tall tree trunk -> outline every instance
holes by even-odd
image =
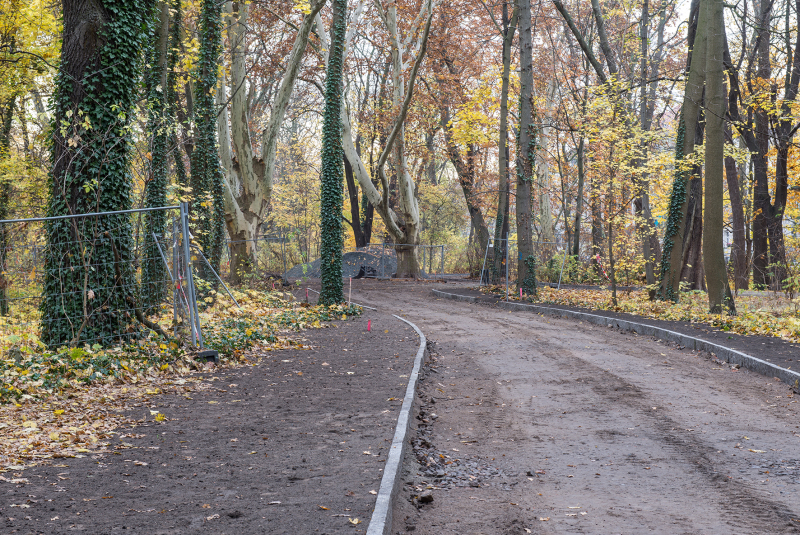
[[[590,184],[590,205],[592,218],[591,223],[592,253],[591,262],[595,267],[596,273],[601,279],[603,276],[601,261],[601,257],[603,252],[604,234],[604,230],[602,216],[602,211],[600,201],[600,186],[596,178],[593,177]]]
[[[179,73],[177,71],[181,45],[181,33],[183,21],[182,6],[181,0],[171,0],[171,23],[168,47],[167,84],[167,117],[174,122],[178,120],[180,106],[177,83]],[[187,173],[183,154],[186,150],[184,144],[179,141],[178,128],[171,130],[169,141],[169,150],[173,159],[173,163],[176,184],[184,187],[188,186]],[[185,132],[189,130],[181,128]]]
[[[496,283],[505,275],[505,248],[507,248],[509,207],[509,181],[508,160],[509,156],[508,137],[508,99],[513,39],[517,24],[518,12],[515,5],[511,18],[509,18],[508,7],[508,1],[504,0],[503,7],[503,29],[504,33],[502,57],[503,67],[500,109],[499,141],[498,204],[494,236],[492,280]]]
[[[436,171],[435,148],[434,143],[435,131],[426,133],[426,145],[425,168],[428,182],[433,185],[438,185],[438,179]]]
[[[518,259],[517,286],[527,295],[536,294],[536,279],[531,216],[531,185],[535,168],[536,156],[536,128],[534,124],[532,107],[533,93],[533,68],[531,14],[531,0],[518,0],[520,59],[520,79],[519,134],[517,150],[516,211]],[[549,197],[545,199],[549,209]]]
[[[453,127],[450,117],[450,112],[448,106],[442,106],[442,112],[441,123],[444,134],[448,156],[455,168],[461,185],[471,222],[471,230],[477,231],[477,239],[475,243],[477,255],[482,257],[488,245],[489,239],[489,231],[476,195],[474,191],[474,186],[476,170],[476,161],[477,154],[475,149],[472,145],[468,149],[465,163],[453,139]]]
[[[706,290],[703,252],[702,248],[703,226],[703,166],[698,163],[692,167],[692,177],[689,181],[689,197],[686,216],[686,227],[684,231],[681,276],[681,281],[688,284],[688,290]],[[695,141],[695,146],[703,145],[704,129],[705,121],[702,119],[697,122]],[[701,117],[705,117],[702,110]]]
[[[343,157],[344,169],[350,207],[351,217],[350,225],[353,231],[355,243],[357,248],[365,248],[367,244],[361,223],[359,197],[359,191],[355,180],[352,166],[346,156]]]
[[[655,232],[650,212],[649,189],[649,178],[645,172],[635,177],[636,194],[634,200],[634,206],[636,217],[636,227],[641,241],[643,257],[645,261],[645,269],[646,283],[649,288],[650,299],[655,298],[655,278],[651,235]],[[647,96],[649,25],[649,0],[643,0],[640,34],[641,57],[640,62],[640,104],[639,123],[642,131],[646,132],[650,130],[651,117],[648,113],[649,109]],[[642,158],[635,162],[635,167],[642,167],[648,156],[648,147],[646,143],[642,148]]]
[[[749,288],[749,280],[747,268],[746,243],[744,209],[739,180],[739,175],[736,163],[733,157],[727,156],[725,160],[725,172],[731,204],[732,220],[732,241],[730,262],[733,268],[734,276],[734,283],[736,291]],[[730,137],[730,124],[726,122],[726,129]]]
[[[549,191],[550,185],[550,175],[548,157],[548,149],[549,135],[552,129],[548,124],[552,119],[556,85],[553,77],[548,83],[545,101],[544,123],[539,130],[540,137],[535,149],[536,164],[535,168],[536,172],[538,196],[538,219],[541,241],[550,243],[554,242],[554,223]],[[523,26],[522,17],[520,13],[520,33]],[[548,249],[552,248],[551,244]]]
[[[706,41],[705,10],[699,8],[699,0],[692,0],[691,15],[688,33],[689,49],[687,60],[688,79],[686,84],[676,147],[676,170],[670,200],[668,217],[665,231],[660,276],[660,287],[658,293],[659,299],[679,301],[681,275],[684,265],[684,243],[691,186],[690,182],[701,179],[692,175],[693,166],[687,157],[691,157],[694,152],[697,127],[700,115],[700,105],[704,90]]]
[[[218,273],[225,236],[224,184],[217,139],[217,117],[214,94],[218,84],[218,71],[221,48],[221,5],[215,0],[203,0],[201,10],[199,59],[196,72],[196,85],[194,113],[195,144],[191,160],[191,183],[193,196],[192,211],[197,219],[193,232],[210,266],[198,261],[198,272],[202,279],[218,284],[211,270]]]
[[[774,287],[781,288],[787,273],[787,263],[784,236],[783,222],[788,195],[789,177],[789,155],[798,125],[791,107],[796,104],[800,80],[800,34],[791,31],[793,21],[795,25],[800,12],[800,0],[795,0],[794,7],[791,2],[786,2],[785,22],[786,26],[785,36],[786,56],[784,96],[779,115],[775,114],[772,118],[776,151],[775,196],[773,204],[773,217],[769,229],[770,251],[775,267],[774,273],[775,281]],[[792,52],[790,36],[795,33],[794,49]],[[792,19],[792,6],[794,10],[794,19]]]
[[[131,143],[128,128],[140,73],[140,52],[146,36],[146,25],[142,25],[142,16],[152,12],[152,2],[144,0],[63,0],[63,25],[60,67],[55,80],[54,123],[62,127],[52,129],[49,216],[124,210],[131,208],[131,182],[128,168]],[[47,246],[42,304],[41,341],[50,347],[93,341],[105,345],[111,345],[135,331],[129,311],[136,296],[135,280],[132,263],[132,230],[128,214],[90,218],[60,219],[46,222]]]
[[[706,129],[705,158],[705,203],[703,233],[703,254],[710,313],[720,313],[724,310],[732,316],[736,311],[728,280],[724,254],[723,232],[724,228],[724,128],[726,105],[724,82],[723,52],[724,33],[723,0],[706,0],[707,19],[706,98],[707,111],[705,115]]]
[[[7,290],[9,282],[6,276],[7,270],[7,256],[9,248],[9,225],[5,224],[0,227],[0,316],[9,316],[9,305],[7,297]],[[0,162],[9,156],[12,122],[16,99],[16,95],[12,95],[6,102],[0,104]],[[10,181],[4,180],[0,185],[0,220],[9,219],[9,214],[11,191]]]
[[[757,150],[752,156],[754,163],[754,203],[755,215],[753,223],[753,277],[756,287],[765,288],[770,287],[773,280],[770,266],[773,262],[769,247],[769,231],[774,214],[769,190],[768,163],[768,155],[770,142],[769,121],[769,109],[762,105],[754,109],[755,123],[755,137]],[[769,0],[761,0],[760,23],[755,35],[759,43],[756,51],[758,60],[757,77],[763,80],[769,80],[771,76],[770,45],[771,33],[769,19],[773,2]]]
[[[574,241],[572,249],[572,255],[577,258],[580,253],[580,243],[581,223],[583,208],[583,201],[585,177],[584,155],[585,145],[585,138],[581,134],[577,152],[578,185],[575,220],[574,231]]]
[[[341,213],[343,205],[342,193],[343,181],[342,170],[343,158],[341,112],[342,100],[341,94],[347,22],[347,0],[333,0],[333,17],[331,25],[331,44],[325,88],[325,109],[323,123],[322,171],[321,178],[321,290],[319,301],[323,304],[333,305],[344,301],[342,274],[342,254],[343,242]]]
[[[148,179],[145,185],[146,207],[167,206],[168,158],[167,152],[168,130],[166,93],[167,81],[167,52],[170,18],[168,2],[161,0],[157,3],[157,19],[150,45],[148,70],[146,77],[148,96],[148,115],[147,132],[151,134],[150,154]],[[146,313],[153,313],[166,296],[168,288],[167,274],[163,260],[155,240],[164,236],[168,217],[164,210],[146,213],[141,294]]]
[[[565,250],[569,251],[572,248],[573,238],[572,234],[573,230],[571,216],[571,201],[569,197],[569,186],[565,170],[565,166],[568,161],[566,144],[561,142],[556,135],[557,159],[558,171],[560,179],[562,202],[562,211],[564,223],[565,241]]]
[[[305,14],[294,41],[278,91],[272,104],[269,120],[262,133],[260,158],[254,154],[252,138],[249,129],[249,104],[246,87],[246,30],[248,26],[249,7],[246,1],[226,2],[226,12],[232,15],[228,33],[231,57],[231,67],[230,130],[224,97],[219,100],[222,110],[219,124],[220,138],[220,154],[226,173],[223,192],[225,199],[225,223],[231,242],[231,276],[234,283],[241,282],[241,277],[251,273],[255,265],[256,243],[260,226],[264,220],[271,201],[279,130],[284,118],[315,19],[327,0],[315,0],[309,4],[309,12]],[[230,154],[232,145],[234,153]]]
[[[734,287],[736,291],[749,288],[749,261],[750,243],[746,214],[749,218],[749,209],[746,210],[746,203],[747,191],[746,186],[747,180],[746,164],[741,174],[734,158],[728,155],[725,159],[725,173],[731,202],[732,222],[732,240],[730,263],[733,268],[734,278]],[[731,121],[731,116],[736,106],[735,100],[735,95],[730,93],[730,83],[726,95],[726,106],[725,137],[729,142],[734,143]],[[723,61],[729,61],[729,53],[727,49],[727,41],[723,43],[724,48]],[[744,141],[740,136],[739,141],[739,149],[743,147]]]

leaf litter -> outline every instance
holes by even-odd
[[[51,459],[74,457],[132,448],[116,430],[149,420],[160,422],[168,421],[164,414],[154,411],[140,420],[124,415],[133,407],[151,405],[153,396],[164,394],[180,394],[188,397],[189,392],[208,389],[210,385],[199,373],[208,369],[193,359],[193,354],[175,341],[165,343],[160,339],[145,338],[127,346],[107,349],[96,345],[47,351],[34,332],[7,334],[3,322],[0,327],[0,481],[19,484],[28,482],[18,475],[8,478],[1,474],[10,471],[17,472]],[[291,348],[306,348],[291,335],[309,328],[322,328],[326,322],[360,314],[360,307],[343,305],[302,307],[273,293],[251,290],[233,292],[243,309],[232,307],[218,294],[200,315],[208,348],[220,351],[222,366],[255,365],[263,352]]]
[[[737,297],[737,316],[731,316],[709,313],[708,308],[708,299],[704,292],[695,291],[683,293],[679,303],[649,300],[648,292],[644,290],[619,293],[617,307],[611,301],[610,292],[606,289],[556,289],[548,287],[537,288],[538,296],[534,299],[536,303],[561,305],[634,314],[651,319],[709,324],[726,332],[732,332],[743,335],[755,335],[777,337],[790,342],[800,343],[800,300],[791,301],[791,306],[776,307],[765,304],[762,297],[741,295]],[[505,286],[484,286],[478,289],[483,293],[501,294],[505,296],[506,290]],[[511,291],[508,299],[514,301],[521,300],[515,291]],[[522,301],[531,301],[526,296]]]

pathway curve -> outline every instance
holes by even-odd
[[[415,322],[435,344],[432,363],[421,388],[424,441],[451,461],[437,476],[422,471],[412,454],[408,459],[407,484],[396,505],[394,533],[434,534],[451,533],[718,533],[757,534],[800,533],[800,398],[781,382],[713,362],[705,356],[642,337],[575,321],[517,313],[431,297],[429,284],[354,281],[353,300],[399,314]],[[503,476],[476,478],[472,485],[438,491],[450,479],[449,466],[468,466],[492,463]],[[407,499],[433,486],[433,502],[416,508]]]

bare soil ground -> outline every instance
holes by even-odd
[[[800,400],[786,385],[750,372],[730,368],[700,354],[631,334],[574,321],[505,311],[490,307],[432,298],[428,284],[368,281],[354,281],[353,300],[399,313],[416,323],[436,345],[421,385],[421,404],[414,446],[406,458],[404,487],[394,512],[394,534],[656,533],[671,534],[723,533],[752,534],[800,533]]]
[[[136,428],[121,430],[114,453],[54,460],[48,465],[4,475],[28,482],[0,482],[0,532],[4,534],[120,533],[155,534],[321,534],[364,533],[373,509],[387,452],[419,341],[415,331],[395,318],[367,310],[362,317],[330,323],[328,328],[301,332],[311,350],[266,351],[260,364],[236,369],[220,369],[205,376],[214,387],[187,395],[153,397],[148,404],[131,408],[132,414],[143,421]],[[153,412],[165,414],[167,421],[155,423]]]
[[[663,320],[644,317],[632,314],[603,310],[596,310],[571,306],[546,303],[539,304],[548,308],[586,312],[591,314],[637,322],[642,324],[651,325],[696,337],[737,350],[788,369],[799,370],[800,356],[800,345],[774,336],[750,335],[742,335],[732,332],[725,332],[714,326],[705,323]],[[462,284],[457,287],[453,285],[442,290],[473,297],[484,303],[493,304],[502,300],[504,296],[493,294],[485,294],[472,287]]]
[[[712,361],[709,357],[638,336],[577,322],[433,298],[430,283],[353,280],[353,301],[380,309],[332,328],[304,333],[314,350],[270,352],[258,366],[215,372],[214,388],[184,396],[164,396],[131,410],[147,421],[122,433],[115,453],[63,460],[13,475],[29,482],[0,486],[0,532],[5,533],[192,533],[249,534],[364,533],[370,516],[403,393],[418,342],[413,330],[387,314],[397,313],[416,323],[431,340],[431,358],[423,373],[416,422],[404,467],[403,487],[394,510],[394,535],[555,533],[772,534],[800,533],[800,398],[780,382]],[[156,423],[150,410],[164,413],[168,421]]]

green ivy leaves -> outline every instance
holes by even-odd
[[[341,114],[342,98],[342,78],[346,32],[347,8],[347,0],[334,0],[334,17],[332,25],[331,45],[325,91],[325,107],[323,123],[321,190],[321,292],[319,300],[320,304],[331,305],[344,302],[342,272],[343,227],[342,222],[343,196],[343,159]]]

